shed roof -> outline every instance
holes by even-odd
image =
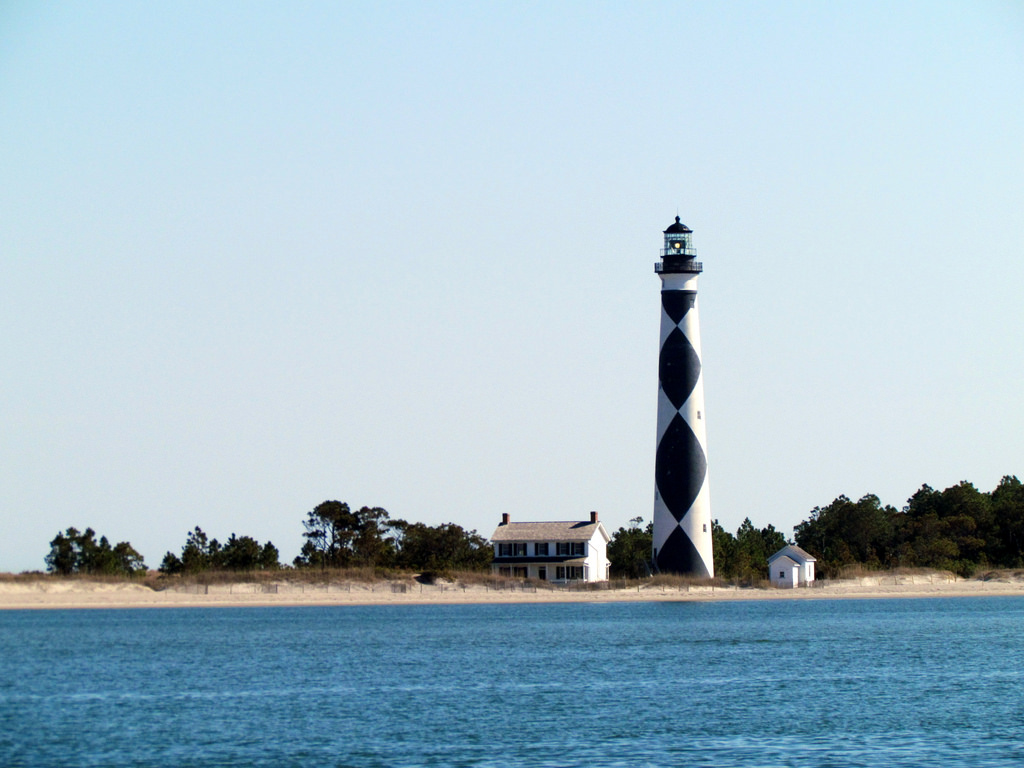
[[[600,530],[607,541],[607,535],[600,522],[578,521],[559,522],[512,522],[499,525],[490,539],[495,542],[506,541],[516,541],[520,542],[533,541],[549,542],[566,541],[588,541],[592,539],[596,531]]]
[[[816,562],[816,558],[811,555],[801,548],[795,545],[787,545],[768,558],[768,562],[771,563],[776,559],[780,557],[785,556],[800,564],[811,562]]]

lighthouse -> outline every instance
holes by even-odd
[[[712,578],[714,572],[706,441],[706,418],[704,402],[697,292],[697,282],[703,266],[696,259],[691,230],[677,216],[674,223],[664,230],[664,246],[655,270],[662,282],[661,303],[661,339],[660,348],[652,555],[657,571]]]

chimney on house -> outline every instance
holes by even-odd
[[[590,516],[590,521],[592,524],[598,522],[598,512],[596,511],[591,511]]]
[[[510,521],[510,517],[509,513],[502,513],[502,518],[501,525],[507,525]]]

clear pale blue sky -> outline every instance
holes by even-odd
[[[472,3],[5,3],[0,11],[0,570],[41,569],[52,536],[71,525],[135,544],[153,568],[196,524],[222,541],[233,532],[275,542],[289,561],[300,548],[303,515],[325,498],[385,507],[396,517],[432,523],[453,521],[489,535],[503,511],[520,520],[581,518],[594,508],[613,529],[652,509],[660,285],[653,271],[663,229],[680,213],[706,266],[700,285],[712,514],[731,531],[746,517],[789,534],[814,506],[871,492],[899,507],[924,482],[940,489],[966,479],[989,491],[1004,474],[1024,475],[1024,10],[1019,2],[858,2]]]

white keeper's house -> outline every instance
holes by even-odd
[[[492,572],[516,578],[531,578],[556,582],[584,581],[589,582],[606,581],[609,577],[609,565],[607,548],[610,538],[603,524],[598,521],[598,512],[591,512],[590,521],[546,522],[511,522],[509,514],[503,514],[502,519],[491,538],[494,548]]]
[[[774,586],[782,588],[794,588],[800,586],[809,586],[815,579],[815,558],[798,546],[792,545],[787,545],[768,558],[769,578]]]

